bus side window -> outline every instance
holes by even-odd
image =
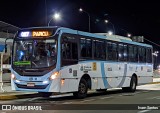
[[[65,66],[74,64],[78,63],[78,46],[76,45],[79,45],[75,42],[73,41],[76,41],[72,38],[73,39],[68,39],[62,42],[61,47],[61,54],[62,58],[61,56],[62,62],[62,66]],[[68,37],[63,37],[62,39],[63,41],[63,38],[67,38]]]
[[[134,62],[134,55],[133,50],[134,52],[133,47],[134,46],[130,45],[128,47],[128,61],[130,62]]]
[[[88,38],[83,38],[85,37],[81,38],[80,39],[80,54],[82,59],[86,59],[87,57],[87,59],[92,58],[92,40]]]
[[[138,62],[138,54],[137,47],[135,45],[133,48],[134,60],[134,62]]]
[[[146,61],[146,55],[145,48],[139,47],[139,52],[138,50],[139,54],[139,62],[145,63]]]
[[[146,62],[148,63],[152,63],[152,53],[150,48],[147,48],[146,51]]]

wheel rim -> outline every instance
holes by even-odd
[[[132,84],[132,89],[134,90],[136,86],[136,84],[134,80]]]
[[[86,92],[86,88],[85,84],[81,83],[80,82],[79,90],[81,94],[84,94]]]

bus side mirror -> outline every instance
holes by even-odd
[[[5,44],[5,53],[7,53],[7,44]]]

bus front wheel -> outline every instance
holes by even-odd
[[[74,92],[73,95],[77,98],[85,98],[87,95],[88,88],[87,81],[86,80],[82,78],[80,81],[78,89],[78,92]]]

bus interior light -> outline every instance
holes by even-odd
[[[60,72],[55,72],[50,76],[50,80],[52,80],[58,77],[59,73]]]

